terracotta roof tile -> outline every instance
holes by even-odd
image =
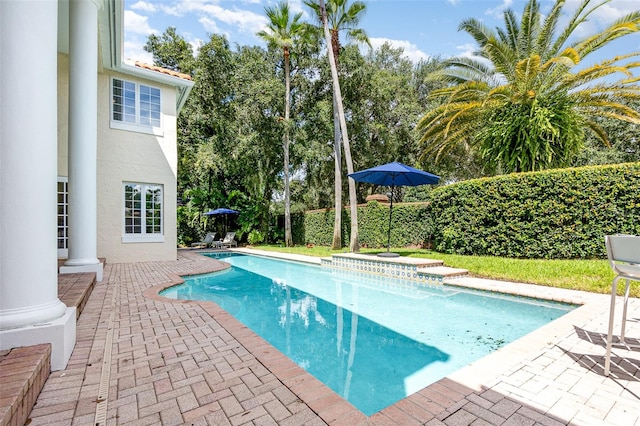
[[[168,75],[179,78],[191,81],[192,79],[190,75],[183,73],[178,72],[168,69],[144,63],[145,62],[136,61],[134,66],[149,70],[162,73]]]

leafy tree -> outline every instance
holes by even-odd
[[[258,32],[258,36],[265,40],[270,46],[274,46],[282,50],[284,62],[285,94],[284,133],[283,137],[284,169],[284,207],[285,229],[285,246],[292,246],[293,242],[291,230],[290,201],[290,182],[289,175],[290,171],[289,162],[290,128],[291,130],[290,117],[291,98],[290,91],[290,61],[291,52],[299,44],[305,43],[308,39],[309,30],[305,24],[300,21],[302,16],[301,12],[291,16],[288,3],[282,1],[275,7],[265,7],[265,12],[270,21],[266,30]]]
[[[314,1],[305,1],[305,3],[315,11],[321,23],[328,47],[328,54],[333,84],[334,104],[334,124],[335,198],[335,218],[332,248],[336,249],[341,247],[341,216],[337,213],[342,211],[341,156],[340,141],[341,137],[345,152],[345,159],[348,173],[353,173],[353,165],[346,125],[346,120],[341,110],[343,109],[338,72],[338,66],[340,50],[340,31],[346,31],[349,38],[370,44],[366,33],[357,26],[366,9],[366,4],[360,1],[354,1],[350,6],[348,0],[328,0],[326,8],[324,0],[320,0],[318,4]],[[355,183],[350,177],[348,181],[351,218],[351,228],[350,251],[359,251],[357,216],[357,199]]]
[[[223,206],[240,210],[238,237],[252,233],[255,242],[268,233],[270,223],[270,202],[279,177],[282,151],[277,149],[282,136],[279,111],[283,109],[283,90],[273,71],[274,56],[259,47],[242,47],[232,52],[225,37],[212,34],[209,39],[199,50],[198,58],[194,58],[193,72],[195,84],[178,120],[178,193],[183,202],[178,211],[180,241],[185,244],[211,227],[211,218],[201,214],[213,208]],[[168,51],[164,45],[155,45],[162,51]]]
[[[443,182],[453,182],[485,176],[490,173],[486,168],[478,150],[473,146],[465,141],[452,148],[436,162],[429,156],[416,154],[420,168],[427,170],[441,177]],[[417,92],[417,101],[423,111],[438,107],[438,103],[430,95],[432,91],[446,87],[446,82],[434,79],[429,76],[443,68],[443,62],[442,58],[434,57],[419,62],[415,67],[413,73],[412,92]],[[412,133],[411,140],[416,141],[420,140],[421,135],[417,126]],[[407,187],[406,192],[422,191],[421,187],[416,190]],[[414,147],[419,150],[418,144]]]
[[[449,83],[447,87],[431,92],[431,98],[439,102],[438,106],[427,112],[418,124],[424,156],[431,156],[438,160],[462,144],[477,148],[487,165],[496,170],[507,172],[536,170],[569,165],[582,146],[586,130],[605,143],[609,143],[607,136],[595,117],[604,117],[640,124],[640,114],[624,103],[640,98],[637,81],[632,72],[640,63],[631,60],[638,52],[620,56],[590,66],[578,68],[589,55],[616,39],[640,31],[640,11],[632,12],[594,35],[574,41],[575,31],[593,12],[606,4],[607,0],[583,0],[564,28],[556,34],[565,0],[557,0],[546,17],[540,13],[538,0],[528,0],[519,22],[511,8],[504,12],[505,27],[492,30],[475,19],[466,19],[458,27],[471,35],[480,46],[475,58],[460,57],[445,61],[443,69],[430,75],[433,80]],[[623,76],[615,82],[609,81],[617,75]]]
[[[229,195],[234,191],[242,194],[243,205],[236,205],[240,211],[239,221],[242,221],[240,231],[245,234],[249,234],[254,230],[266,237],[271,223],[270,210],[274,191],[279,188],[283,162],[281,114],[284,105],[284,93],[281,82],[273,72],[273,66],[279,53],[254,47],[241,47],[237,53],[232,83],[233,93],[230,103],[235,113],[233,127],[234,133],[227,162],[226,174],[233,178],[225,189]]]
[[[577,166],[634,162],[640,162],[640,125],[636,124],[630,124],[626,122],[605,117],[595,118],[597,124],[601,125],[609,139],[611,145],[605,146],[593,136],[588,137],[584,147],[578,155],[576,160],[572,165]],[[629,106],[640,112],[640,101],[629,105]]]
[[[305,188],[302,194],[304,203],[307,209],[328,208],[334,206],[334,179],[335,175],[334,154],[333,98],[332,93],[332,85],[327,83],[331,81],[328,60],[318,55],[312,55],[299,58],[305,62],[300,64],[300,71],[294,76],[295,82],[295,87],[299,89],[294,98],[296,105],[296,119],[298,135],[297,142],[293,147],[293,155],[297,157],[302,166],[301,173]]]
[[[191,216],[202,217],[202,213],[210,209],[226,204],[226,188],[229,184],[224,177],[229,169],[227,163],[231,157],[229,147],[233,147],[235,120],[235,107],[230,101],[233,97],[233,78],[235,74],[235,54],[231,51],[228,41],[223,36],[211,35],[209,40],[201,47],[194,68],[194,86],[182,112],[178,118],[178,189],[188,204],[190,200],[197,200],[199,204],[191,205]],[[193,197],[192,193],[195,189],[204,191],[206,196]],[[206,215],[201,222],[203,229],[207,226],[207,219]]]
[[[352,151],[358,153],[353,162],[356,169],[363,169],[393,161],[400,161],[414,165],[418,154],[418,148],[413,130],[423,111],[414,84],[414,64],[404,56],[403,48],[392,48],[389,44],[383,44],[379,49],[372,49],[364,57],[356,46],[346,46],[341,53],[341,62],[345,69],[353,70],[341,76],[341,87],[345,102],[345,113],[348,118]],[[364,202],[366,195],[381,191],[375,185],[359,184],[358,189],[358,202]]]
[[[159,36],[154,34],[150,35],[143,49],[153,54],[154,65],[169,69],[175,71],[192,75],[194,70],[195,62],[192,47],[183,37],[177,34],[175,27],[169,27]]]

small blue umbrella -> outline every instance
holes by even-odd
[[[204,215],[215,216],[224,215],[225,217],[225,234],[227,231],[227,216],[231,214],[239,214],[239,211],[233,210],[234,209],[222,208],[218,208],[205,213],[204,214]]]
[[[380,256],[391,257],[399,256],[394,253],[389,253],[392,214],[393,206],[393,194],[395,186],[416,186],[428,184],[438,184],[440,177],[422,170],[417,169],[398,162],[392,162],[390,163],[352,173],[348,175],[356,181],[391,187],[391,197],[389,218],[388,237],[387,252],[379,254]]]
[[[234,209],[222,208],[218,208],[205,213],[203,214],[206,215],[222,215],[235,214],[239,214],[239,211],[233,210]]]

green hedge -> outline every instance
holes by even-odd
[[[439,188],[432,195],[432,206],[436,218],[434,230],[436,250],[449,253],[487,255],[528,258],[582,258],[603,257],[605,253],[603,235],[615,233],[640,234],[640,163],[588,167],[517,174],[467,181]]]
[[[429,203],[401,203],[393,205],[393,213],[391,235],[391,246],[422,245],[429,240],[433,222],[430,213]],[[333,208],[306,212],[304,215],[297,215],[292,218],[293,237],[296,244],[311,244],[328,246],[332,244],[334,219]],[[361,247],[386,247],[388,235],[389,213],[389,205],[372,201],[365,205],[359,205],[358,210],[359,236]],[[349,209],[345,208],[342,213],[342,246],[348,246],[350,235],[350,214]]]
[[[431,193],[431,201],[424,203],[394,204],[391,246],[423,245],[433,241],[435,250],[450,253],[528,258],[591,258],[605,256],[603,238],[605,234],[621,233],[640,234],[640,162],[620,165],[598,166],[514,174],[461,182],[436,188]],[[293,218],[294,242],[298,244],[330,245],[333,233],[333,209],[328,209],[299,215]],[[358,210],[360,245],[371,247],[385,247],[387,239],[389,206],[372,201]],[[350,218],[346,208],[342,220],[343,247],[348,245]]]

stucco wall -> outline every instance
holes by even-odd
[[[156,82],[143,80],[127,75],[106,73],[98,75],[98,101],[97,222],[97,255],[104,258],[111,263],[175,260],[177,247],[176,224],[176,191],[177,159],[176,100],[174,88]],[[111,76],[133,81],[139,81],[162,90],[163,135],[159,136],[110,128]],[[124,182],[159,184],[163,186],[163,242],[146,242],[126,243],[122,242],[124,206],[123,186]],[[66,176],[67,164],[67,137],[61,137],[59,141],[59,175]],[[69,98],[65,88],[67,78],[63,78],[59,80],[59,97]],[[66,120],[61,121],[58,132],[59,136],[65,136],[67,132]],[[60,70],[68,75],[67,70]],[[67,110],[66,106],[60,112]]]

